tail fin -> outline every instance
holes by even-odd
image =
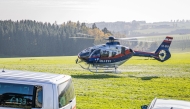
[[[159,51],[164,49],[165,50],[169,50],[170,45],[172,41],[173,37],[166,36],[165,40],[164,40],[156,51],[155,53],[158,53]]]
[[[155,52],[156,56],[154,58],[158,60],[159,61],[163,62],[167,60],[171,57],[171,55],[169,51],[169,48],[171,43],[173,39],[173,37],[167,36],[166,37],[164,41],[163,41],[159,47]]]

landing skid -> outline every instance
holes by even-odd
[[[94,68],[96,69],[90,68],[92,69],[87,69],[91,72],[96,73],[120,73],[122,72],[114,69],[116,68],[107,68],[109,69],[101,68],[96,68],[98,69]]]
[[[86,67],[84,67],[80,64],[78,65],[82,66],[80,67],[91,72],[96,73],[120,73],[122,72],[117,70],[118,67],[103,67],[93,66],[92,64],[88,64],[88,67],[84,68]]]

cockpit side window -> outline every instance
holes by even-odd
[[[125,55],[125,47],[121,47],[121,53]]]
[[[96,49],[91,49],[91,54],[94,50]]]
[[[107,50],[101,52],[101,57],[109,57],[109,51],[105,51]]]
[[[91,56],[92,57],[100,57],[100,50],[97,50],[93,52]]]
[[[116,52],[112,52],[112,56],[113,58],[116,54]]]

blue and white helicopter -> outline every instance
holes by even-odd
[[[171,56],[169,49],[171,43],[173,39],[173,37],[167,36],[155,52],[155,53],[139,51],[132,50],[131,48],[121,45],[120,46],[120,42],[116,41],[119,40],[119,39],[112,36],[111,36],[105,40],[109,40],[108,41],[106,44],[96,45],[83,50],[79,53],[78,54],[78,58],[76,59],[76,63],[80,65],[81,67],[90,71],[92,71],[91,68],[92,67],[96,69],[96,73],[98,68],[114,68],[116,73],[117,68],[124,63],[129,59],[134,56],[136,56],[151,57],[161,62],[163,62],[169,59]],[[84,62],[89,65],[87,66],[89,67],[85,68],[79,63]]]

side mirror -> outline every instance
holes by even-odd
[[[142,104],[141,109],[147,109],[149,107],[147,105],[143,105]]]

